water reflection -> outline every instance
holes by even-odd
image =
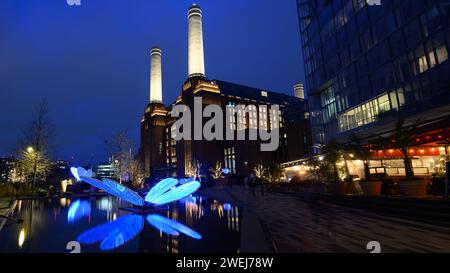
[[[52,198],[36,200],[19,200],[11,217],[23,219],[22,223],[5,227],[0,234],[0,252],[67,252],[65,245],[70,241],[83,241],[82,253],[87,253],[110,250],[116,250],[121,252],[166,253],[229,252],[237,252],[240,246],[240,219],[241,209],[233,205],[222,204],[218,201],[214,202],[206,197],[197,195],[158,209],[153,209],[147,213],[136,215],[131,210],[130,204],[113,197],[97,197],[74,199],[66,198],[60,199]],[[224,213],[221,218],[218,212]]]
[[[113,209],[113,203],[112,199],[107,197],[104,197],[98,200],[96,205],[98,210],[107,212],[111,212]]]
[[[22,249],[23,245],[24,245],[26,233],[24,228],[22,228],[19,235],[18,244],[19,249]]]
[[[144,217],[140,215],[125,215],[113,221],[96,227],[85,232],[78,236],[77,240],[83,244],[95,244],[101,241],[100,248],[103,251],[113,250],[125,244],[130,241],[142,231],[144,227]],[[149,224],[163,233],[174,236],[178,236],[181,234],[199,240],[203,237],[197,232],[189,228],[178,222],[156,214],[150,214],[146,219]]]
[[[71,206],[69,207],[68,214],[67,218],[69,223],[79,222],[78,221],[85,217],[90,217],[91,211],[91,207],[90,202],[86,201],[76,200],[78,201],[73,202]]]
[[[215,200],[214,201],[211,205],[211,211],[213,212],[217,212],[220,218],[222,218],[224,215],[224,208],[223,203],[222,205],[219,201]]]
[[[112,222],[101,225],[87,231],[81,234],[77,239],[80,243],[85,244],[93,244],[101,242],[100,249],[104,251],[107,250],[112,250],[126,243],[132,239],[141,232],[144,226],[144,221],[142,216],[136,215],[125,215]]]
[[[148,215],[146,219],[148,223],[157,229],[166,234],[168,234],[174,236],[179,236],[180,234],[181,233],[198,240],[202,239],[201,235],[195,231],[185,226],[178,222],[161,216],[156,214],[150,214],[152,215]]]

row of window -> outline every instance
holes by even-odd
[[[176,142],[173,138],[172,140],[170,133],[169,135],[169,128],[166,128],[166,164],[169,165],[175,166],[177,164],[176,149]],[[175,133],[174,128],[171,129],[171,133],[174,137]]]
[[[400,107],[403,106],[404,102],[403,94],[399,94],[395,91],[388,94],[383,95],[377,98],[371,100],[359,106],[340,114],[338,119],[339,127],[340,132],[348,131],[371,123],[377,121],[379,115],[383,113],[388,112],[392,110],[399,110]]]
[[[276,113],[274,108],[270,110],[268,106],[264,105],[257,107],[254,105],[248,105],[245,110],[239,109],[237,110],[233,109],[228,121],[230,130],[236,130],[236,119],[237,121],[237,130],[255,129],[267,130],[268,128],[271,130],[284,127],[284,116],[283,111],[278,110]],[[257,126],[259,121],[259,127]]]
[[[229,170],[232,174],[236,173],[236,158],[235,147],[224,148],[224,158],[225,168]]]
[[[413,49],[424,39],[441,28],[444,22],[440,14],[438,6],[434,5],[430,7],[415,19],[408,22],[404,27],[393,33],[404,21],[400,16],[408,16],[398,10],[405,8],[401,5],[392,11],[388,10],[383,18],[359,34],[358,29],[362,29],[361,25],[370,25],[356,22],[356,18],[347,23],[346,27],[335,32],[329,37],[325,38],[321,38],[319,29],[311,31],[316,34],[309,41],[306,34],[302,32],[302,38],[306,41],[304,45],[304,56],[306,73],[309,87],[312,88],[319,85],[335,74],[342,67],[344,67],[357,60],[361,63],[359,56],[367,52],[376,45],[382,42],[383,44],[376,47],[367,54],[367,59],[369,70],[364,64],[364,69],[358,69],[358,71],[368,73],[375,70],[384,62],[390,59],[398,56],[408,48]],[[358,14],[357,18],[369,18],[370,11],[380,9],[380,7],[364,7]],[[390,33],[391,35],[388,41],[384,40]],[[330,22],[333,22],[332,17],[329,17]],[[427,5],[424,3],[421,9]],[[445,10],[440,12],[446,14]],[[351,0],[346,2],[351,4]],[[354,27],[349,26],[354,23]],[[377,25],[381,25],[378,30]],[[388,20],[390,17],[395,19]],[[310,30],[311,26],[306,30]]]

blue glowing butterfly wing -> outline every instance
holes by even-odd
[[[82,181],[87,183],[94,187],[95,187],[110,194],[112,194],[112,192],[106,184],[101,181],[100,180],[89,177],[82,176],[80,177]]]
[[[195,181],[180,186],[175,188],[160,196],[150,202],[151,203],[158,206],[167,204],[184,198],[196,192],[201,186],[200,182]]]
[[[87,201],[82,201],[78,200],[74,202],[73,202],[69,208],[67,217],[69,223],[73,223],[78,221],[84,217],[89,217],[91,213],[91,207],[89,202]]]
[[[131,240],[137,235],[141,232],[144,226],[144,220],[142,216],[138,215],[127,215],[125,221],[114,225],[115,229],[104,239],[100,245],[100,249],[104,251],[112,250],[117,248],[125,244]]]
[[[86,171],[83,176],[88,177],[92,177],[93,175],[93,171],[90,169]]]
[[[82,179],[82,177],[87,177],[92,178],[93,174],[92,170],[91,169],[87,170],[81,167],[75,168],[76,167],[71,167],[70,170],[72,174],[76,179],[77,181],[81,181]]]
[[[149,203],[153,203],[153,201],[174,187],[178,184],[178,180],[173,178],[168,178],[161,181],[154,186],[145,197],[145,201]]]
[[[145,202],[144,201],[144,200],[139,194],[132,190],[112,180],[106,179],[104,179],[103,182],[109,189],[109,191],[108,192],[115,196],[120,198],[128,202],[138,206],[143,206]]]
[[[148,215],[146,219],[149,224],[155,228],[166,234],[168,234],[174,236],[178,236],[179,234],[179,232],[168,224],[166,220],[167,220],[167,218],[154,214],[150,215]]]
[[[152,214],[146,217],[147,222],[156,228],[167,234],[178,236],[180,232],[190,237],[199,240],[203,238],[200,234],[184,225],[178,222],[156,214]]]
[[[78,169],[74,167],[71,167],[70,172],[71,170],[72,175],[74,176],[77,181],[81,181],[81,179],[78,172]]]

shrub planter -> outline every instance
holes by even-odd
[[[328,184],[328,192],[332,194],[345,195],[346,193],[347,183],[343,182],[332,182]]]
[[[318,182],[310,184],[309,191],[309,192],[314,193],[326,193],[327,191],[327,187],[325,183],[316,183]]]
[[[382,187],[382,181],[366,181],[364,182],[360,182],[361,187],[365,195],[368,195],[377,196],[381,195]]]
[[[429,183],[427,180],[412,180],[410,181],[400,181],[399,183],[399,187],[402,195],[406,197],[417,198],[425,198],[426,196],[427,191],[427,187]]]

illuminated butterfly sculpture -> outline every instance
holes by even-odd
[[[79,181],[83,181],[109,194],[117,197],[137,206],[143,206],[147,205],[158,206],[165,205],[182,199],[196,192],[200,188],[201,184],[193,179],[186,179],[178,180],[174,178],[167,178],[156,184],[148,193],[145,197],[145,199],[136,192],[112,180],[107,179],[99,180],[92,177],[92,171],[79,167],[78,168],[72,167],[71,171],[74,177]]]

